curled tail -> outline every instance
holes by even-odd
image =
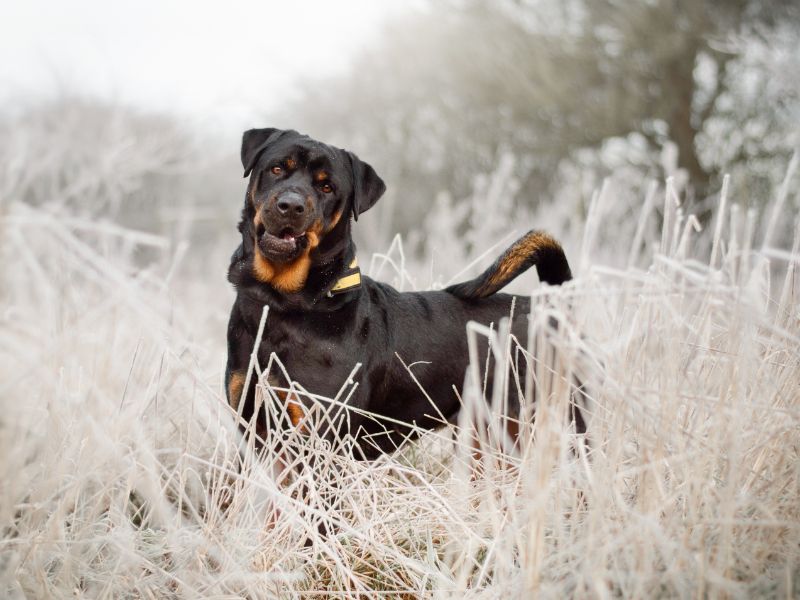
[[[539,231],[530,231],[509,247],[487,270],[472,280],[447,287],[445,291],[463,299],[476,299],[485,298],[495,293],[532,266],[536,265],[540,280],[551,285],[558,285],[570,280],[572,276],[567,259],[559,243],[546,233]]]

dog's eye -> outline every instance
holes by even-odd
[[[321,190],[325,193],[330,193],[333,191],[333,187],[330,184],[326,183],[321,186]]]
[[[282,173],[283,171],[283,169],[279,166],[276,165],[271,168],[271,172],[274,174],[278,175]]]

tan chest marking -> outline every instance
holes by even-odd
[[[320,239],[319,235],[322,223],[318,223],[306,232],[307,240],[307,246],[303,254],[288,264],[275,264],[264,257],[256,242],[253,266],[253,272],[256,279],[270,285],[279,291],[285,293],[292,293],[300,291],[306,282],[311,265],[310,252],[319,245]]]

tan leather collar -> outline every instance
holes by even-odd
[[[342,276],[328,292],[328,296],[330,297],[340,293],[351,291],[361,286],[361,277],[360,270],[358,266],[358,262],[356,257],[354,257],[349,266]]]

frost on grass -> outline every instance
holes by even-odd
[[[652,240],[638,227],[628,264],[650,264],[647,268],[612,269],[593,262],[598,229],[614,226],[590,217],[580,251],[580,277],[562,288],[535,288],[529,340],[508,340],[502,324],[470,331],[473,344],[492,343],[497,356],[529,357],[536,346],[532,380],[498,379],[533,391],[524,410],[536,408],[537,420],[521,419],[521,444],[513,448],[497,415],[504,389],[481,390],[484,365],[473,365],[462,395],[465,407],[459,427],[437,431],[372,464],[353,460],[335,444],[299,429],[268,439],[268,451],[259,458],[239,435],[220,383],[229,295],[221,276],[187,282],[176,276],[168,240],[20,204],[7,205],[0,219],[0,401],[0,580],[4,597],[250,597],[369,596],[380,591],[391,596],[513,597],[792,596],[800,584],[800,332],[796,280],[799,234],[792,248],[774,248],[756,233],[755,217],[723,199],[708,231],[698,234],[667,185],[661,236]],[[573,374],[580,377],[588,391],[589,433],[584,440],[572,434],[564,418]],[[340,415],[353,382],[345,381],[337,401],[322,399],[309,419]],[[144,245],[162,257],[145,268],[134,268],[133,254]],[[272,400],[276,391],[263,384],[259,394],[279,419],[287,417]],[[403,264],[396,251],[377,264]],[[554,318],[560,323],[556,333],[543,326]],[[473,456],[477,436],[483,458]],[[477,434],[468,425],[488,422]],[[254,365],[257,372],[281,365]]]

